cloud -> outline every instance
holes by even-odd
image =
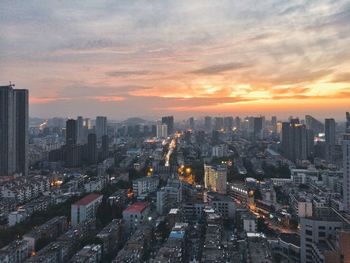
[[[193,74],[198,74],[209,75],[222,73],[224,72],[238,70],[243,69],[249,67],[249,65],[244,63],[234,62],[233,63],[221,64],[214,65],[207,67],[202,68],[189,72]]]
[[[336,82],[350,83],[350,72],[346,72],[348,73],[343,73],[337,74],[333,76],[332,81],[333,82],[338,83]]]
[[[66,98],[48,97],[36,97],[30,96],[29,99],[29,103],[32,104],[45,104],[54,103],[58,103],[62,101],[68,101],[72,99],[70,98]]]
[[[116,71],[106,72],[106,75],[112,77],[121,77],[138,76],[142,76],[147,75],[151,73],[150,71],[142,70],[130,70],[126,71]]]
[[[341,99],[348,94],[343,88],[349,87],[350,51],[349,23],[350,5],[346,0],[291,1],[269,0],[257,4],[254,0],[238,1],[222,0],[219,5],[215,1],[161,0],[135,0],[131,1],[87,0],[82,4],[78,1],[19,1],[3,0],[0,16],[0,79],[11,79],[19,87],[30,88],[31,104],[37,103],[33,114],[58,114],[77,112],[81,114],[108,113],[113,116],[142,113],[150,114],[178,107],[204,110],[208,104],[219,109],[227,104],[249,105],[253,108],[264,100],[287,107],[284,100],[308,100],[308,108],[318,104],[311,100]]]
[[[290,87],[282,88],[278,87],[268,90],[273,94],[281,94],[279,95],[288,94],[302,94],[310,92],[310,88],[302,87]]]
[[[92,97],[86,97],[89,99],[96,100],[100,102],[115,102],[124,101],[126,98],[119,96],[94,96]]]

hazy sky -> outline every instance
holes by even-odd
[[[346,0],[242,0],[171,0],[151,0],[147,1],[117,0],[105,1],[101,0],[31,1],[0,0],[0,83],[16,82],[16,88],[28,88],[30,92],[30,116],[85,116],[106,115],[110,118],[121,119],[131,116],[160,116],[171,112],[178,117],[203,115],[208,113],[238,115],[261,114],[282,116],[291,115],[302,115],[307,112],[319,117],[332,116],[343,119],[344,112],[350,108],[350,2]]]

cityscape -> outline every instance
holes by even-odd
[[[4,0],[0,20],[0,263],[306,263],[350,263],[350,74],[348,70],[350,5],[344,1],[322,1],[295,4],[274,0],[265,2],[207,1],[134,0],[129,3],[89,0],[85,2],[45,1],[22,2]]]

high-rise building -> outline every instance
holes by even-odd
[[[156,137],[159,138],[167,138],[168,134],[168,128],[166,124],[158,124],[156,127]]]
[[[97,141],[96,134],[91,133],[91,134],[88,135],[87,153],[88,162],[91,164],[96,164],[97,160]]]
[[[205,188],[208,190],[215,192],[226,194],[227,188],[227,167],[222,165],[214,166],[208,165],[204,165],[204,170],[205,174],[204,178]]]
[[[344,209],[348,212],[350,212],[350,133],[346,133],[343,137],[343,201]]]
[[[13,89],[14,84],[7,86],[0,86],[0,176],[11,175],[15,173],[20,173],[27,176],[28,170],[28,117],[28,90],[20,89]]]
[[[104,159],[108,157],[109,147],[109,139],[108,135],[103,135],[102,138],[101,155],[102,159]]]
[[[188,121],[189,123],[189,128],[193,130],[195,127],[195,121],[193,117],[190,117]]]
[[[335,149],[336,139],[336,124],[334,119],[325,119],[325,136],[326,146],[325,144],[326,152],[326,158],[329,162],[333,162],[334,160]]]
[[[77,121],[73,119],[68,119],[66,123],[66,145],[76,145],[77,143]]]
[[[349,133],[350,133],[350,112],[346,112],[346,132]]]
[[[233,121],[234,123],[233,117],[229,116],[225,117],[224,118],[224,128],[227,130],[232,130],[233,126]]]
[[[83,117],[79,116],[78,115],[76,122],[77,120],[77,143],[79,144],[83,144],[85,140],[84,123]]]
[[[336,141],[336,133],[335,128],[336,130],[336,124],[334,119],[325,119],[325,140],[327,144],[331,145],[335,145]]]
[[[294,119],[289,123],[286,122],[282,123],[282,141],[281,145],[282,147],[282,151],[286,157],[295,162],[296,161],[306,160],[307,158],[312,156],[313,152],[314,141],[313,140],[314,136],[312,130],[306,129],[305,125],[299,123],[298,119]]]
[[[240,117],[237,116],[235,119],[235,125],[238,130],[241,128],[241,121]]]
[[[95,125],[95,129],[98,141],[101,142],[102,138],[103,135],[107,135],[107,117],[101,116],[97,116],[96,119]]]
[[[174,117],[172,116],[164,116],[166,117],[162,117],[162,124],[166,124],[167,126],[167,130],[168,134],[172,134],[174,131]]]
[[[91,123],[91,122],[90,118],[85,118],[84,121],[84,128],[88,130],[92,128]]]
[[[253,131],[254,139],[262,139],[263,125],[263,118],[261,117],[254,117],[253,126]]]
[[[28,101],[29,94],[28,96],[28,90],[22,89],[14,89],[15,99],[15,108],[16,112],[15,121],[16,132],[15,136],[16,140],[15,146],[16,144],[15,156],[16,154],[16,162],[17,172],[21,173],[26,176],[28,172],[28,130],[29,110]]]
[[[215,130],[219,130],[224,128],[224,118],[222,117],[215,117],[214,122],[214,126]]]
[[[315,134],[322,133],[324,130],[324,124],[315,118],[309,115],[307,115],[306,114],[305,119],[306,128],[309,129],[313,130]]]
[[[277,133],[277,118],[276,116],[272,116],[271,121],[271,126],[270,126],[273,133]]]
[[[211,131],[212,127],[212,117],[208,116],[207,115],[204,119],[204,124],[206,132],[207,131]]]

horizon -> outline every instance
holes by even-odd
[[[350,103],[350,50],[350,26],[347,19],[350,14],[350,3],[344,0],[335,1],[325,0],[307,3],[272,0],[257,4],[253,1],[236,2],[228,1],[217,2],[205,1],[128,1],[128,3],[90,0],[82,2],[40,1],[22,2],[5,0],[0,15],[0,31],[3,37],[0,46],[0,79],[3,85],[9,81],[15,82],[17,88],[27,88],[30,93],[30,115],[45,118],[57,116],[106,116],[110,119],[124,119],[135,116],[155,118],[165,115],[173,115],[178,118],[212,115],[248,116],[254,115],[277,116],[282,119],[309,114],[320,120],[331,117],[342,121]]]

